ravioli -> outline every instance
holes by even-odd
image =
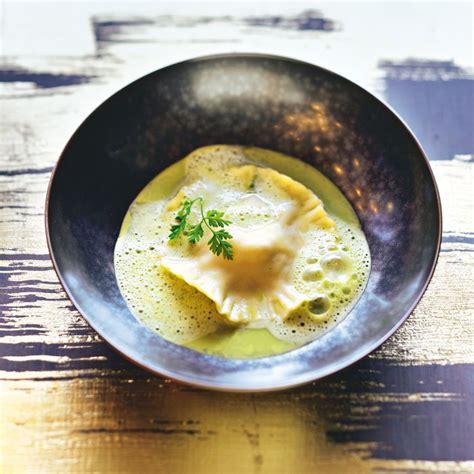
[[[115,264],[119,285],[126,300],[136,316],[168,340],[220,355],[237,356],[258,356],[281,352],[311,341],[346,314],[358,298],[368,276],[370,258],[366,241],[352,208],[334,185],[312,168],[297,160],[268,150],[220,145],[197,150],[162,173],[143,190],[131,206],[123,225],[115,250]],[[201,197],[207,209],[219,209],[232,223],[229,228],[233,238],[234,259],[227,260],[210,252],[207,243],[209,235],[205,235],[198,244],[190,244],[185,238],[172,241],[168,239],[169,229],[183,200]],[[189,216],[191,220],[200,218],[196,207]],[[254,347],[258,338],[265,347]],[[325,206],[333,201],[335,212]],[[298,176],[287,176],[294,170]]]
[[[302,184],[272,169],[248,165],[223,169],[220,165],[217,173],[212,174],[213,164],[212,160],[205,166],[206,172],[204,176],[192,175],[193,182],[183,187],[167,207],[167,211],[175,212],[183,200],[196,198],[197,190],[214,189],[224,186],[228,192],[221,194],[217,193],[208,199],[213,208],[220,209],[231,216],[245,216],[242,220],[234,218],[232,227],[234,258],[230,261],[209,252],[204,239],[197,245],[189,245],[186,251],[176,252],[172,242],[162,248],[161,265],[166,269],[203,293],[215,302],[218,311],[232,323],[247,323],[260,320],[284,319],[307,300],[307,296],[297,291],[294,286],[295,275],[293,269],[294,259],[304,242],[304,233],[312,226],[325,230],[333,231],[335,227],[334,221],[328,216],[319,198]],[[262,215],[266,216],[266,222],[260,223],[258,217]],[[241,202],[246,210],[241,210]],[[245,222],[246,217],[251,223]]]

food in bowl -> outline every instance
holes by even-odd
[[[367,282],[370,269],[369,248],[355,211],[339,189],[317,170],[297,159],[266,149],[226,145],[214,145],[198,149],[160,173],[136,197],[125,216],[115,248],[114,263],[119,287],[133,314],[147,326],[169,341],[206,353],[223,357],[242,358],[270,356],[299,347],[317,338],[346,316],[357,301]]]

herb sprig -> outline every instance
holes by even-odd
[[[193,200],[186,200],[181,203],[181,207],[174,219],[178,222],[172,225],[170,229],[169,240],[174,240],[182,234],[186,236],[191,245],[199,242],[204,234],[204,226],[208,228],[212,235],[207,243],[212,253],[218,256],[222,254],[224,259],[229,260],[233,260],[233,249],[232,244],[227,241],[233,238],[231,234],[225,230],[225,226],[230,225],[231,221],[224,219],[224,213],[216,210],[208,210],[204,213],[204,201],[201,196]],[[195,203],[199,203],[200,209],[201,221],[197,224],[191,225],[187,220]]]

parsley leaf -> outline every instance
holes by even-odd
[[[187,233],[187,237],[190,242],[194,244],[200,241],[204,234],[204,229],[203,231],[202,223],[200,223],[196,225],[189,225]]]
[[[206,216],[207,221],[211,227],[222,227],[222,228],[226,225],[232,224],[231,223],[231,222],[222,218],[224,214],[225,213],[214,210],[211,210],[207,211]]]
[[[182,234],[186,235],[187,239],[191,244],[195,244],[200,241],[204,234],[204,225],[213,234],[207,243],[211,251],[218,256],[222,254],[224,259],[229,260],[233,260],[233,248],[231,242],[227,242],[234,237],[223,227],[230,225],[231,221],[224,219],[224,213],[216,210],[208,210],[205,214],[203,207],[203,198],[199,197],[193,200],[185,200],[182,204],[175,218],[177,223],[172,225],[170,229],[169,240],[174,240]],[[200,208],[201,221],[197,224],[191,225],[187,221],[195,202],[199,202]],[[220,230],[213,230],[218,227]]]
[[[174,240],[182,233],[186,230],[187,224],[187,218],[190,213],[192,208],[193,202],[186,199],[181,205],[182,206],[175,219],[177,222],[177,224],[172,225],[170,229],[169,240]]]
[[[208,243],[212,252],[218,256],[222,253],[224,259],[231,260],[233,259],[233,247],[229,242],[225,241],[233,238],[226,230],[220,230],[214,233]]]

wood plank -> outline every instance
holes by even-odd
[[[366,360],[354,367],[323,381],[290,391],[274,394],[246,395],[223,394],[197,390],[145,375],[142,371],[129,371],[119,378],[106,376],[83,379],[3,382],[0,402],[5,410],[1,425],[4,430],[2,452],[9,453],[4,466],[16,466],[19,472],[30,472],[33,458],[36,472],[158,472],[209,472],[209,465],[217,472],[289,472],[281,466],[291,466],[291,472],[345,472],[350,467],[351,472],[368,472],[374,469],[401,472],[471,472],[474,466],[469,460],[474,432],[469,421],[474,413],[467,396],[472,387],[472,365],[447,369],[443,366],[426,368],[391,367],[384,362]],[[452,393],[460,376],[465,387],[458,393]],[[421,445],[411,442],[413,434]]]
[[[444,215],[443,242],[439,263],[430,287],[412,316],[386,343],[364,360],[327,379],[300,388],[276,394],[240,395],[205,392],[155,377],[123,360],[91,330],[63,292],[49,262],[43,228],[43,205],[49,174],[67,138],[97,104],[128,82],[156,68],[189,57],[231,50],[275,51],[335,69],[381,95],[388,93],[407,106],[407,117],[430,146],[436,146],[436,137],[416,113],[412,116],[407,84],[397,83],[397,92],[378,77],[377,60],[406,56],[407,44],[422,58],[434,50],[466,67],[469,55],[458,31],[470,31],[463,8],[403,6],[322,5],[324,12],[303,14],[304,5],[256,6],[249,12],[238,5],[222,7],[222,14],[200,4],[180,12],[156,5],[116,4],[112,16],[108,6],[85,5],[40,4],[26,17],[21,4],[13,20],[10,5],[2,22],[15,32],[15,41],[5,42],[8,64],[0,66],[0,404],[0,472],[210,472],[287,472],[473,472],[474,366],[474,290],[472,286],[474,264],[473,163],[452,159],[446,153],[471,153],[467,123],[452,123],[463,130],[444,139],[443,157],[451,159],[432,163],[442,196]],[[457,115],[439,83],[435,88],[421,86],[417,108],[429,108],[429,122],[450,106],[449,113],[443,114],[443,128]],[[384,30],[378,49],[373,40],[373,28]],[[31,31],[38,41],[22,41],[21,31]],[[404,21],[405,35],[400,38],[398,21]],[[28,28],[18,28],[18,21],[30,21]],[[64,24],[56,26],[54,18],[63,18]],[[455,107],[470,106],[460,99]],[[47,38],[62,37],[64,44]]]

